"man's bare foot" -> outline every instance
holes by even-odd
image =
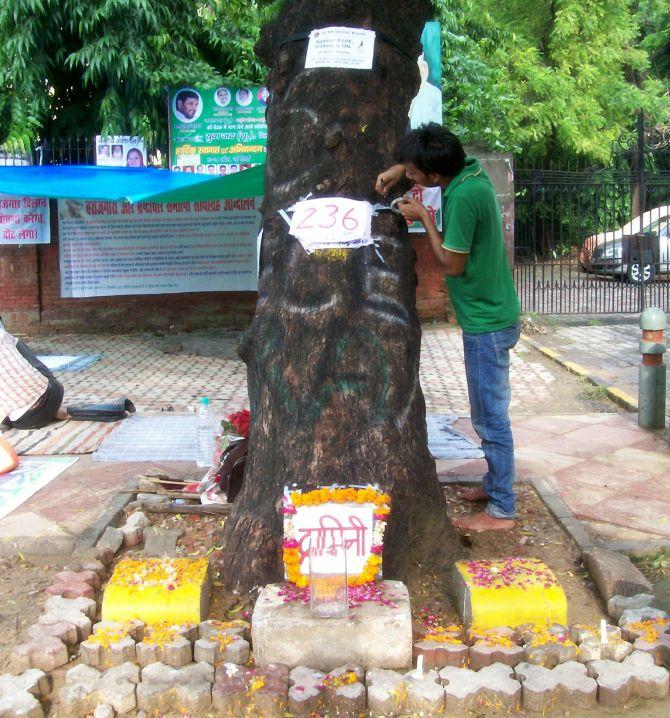
[[[64,409],[60,409],[56,412],[55,419],[55,420],[59,421],[63,421],[69,418],[69,416],[65,410]]]
[[[474,502],[486,500],[488,497],[483,486],[480,486],[471,488],[461,489],[457,491],[456,496],[460,499],[470,502]]]
[[[488,531],[506,531],[515,528],[515,521],[512,519],[505,519],[495,518],[484,512],[479,512],[474,514],[458,518],[452,519],[452,523],[456,529],[460,531],[478,533]]]

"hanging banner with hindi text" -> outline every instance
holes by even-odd
[[[50,244],[50,221],[49,204],[48,199],[23,196],[0,194],[0,245]]]
[[[257,287],[256,239],[260,223],[260,197],[192,202],[141,202],[136,204],[98,201],[59,200],[61,297],[84,297],[217,291],[255,291]]]

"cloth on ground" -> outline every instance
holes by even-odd
[[[483,458],[484,455],[480,447],[469,438],[455,429],[451,425],[457,420],[458,416],[448,415],[433,415],[427,414],[426,419],[428,434],[428,447],[433,458],[443,460],[455,460],[477,458]]]

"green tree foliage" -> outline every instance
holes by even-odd
[[[636,110],[643,107],[651,122],[666,122],[670,108],[666,85],[655,74],[648,58],[651,49],[664,47],[660,35],[649,30],[644,38],[639,24],[644,17],[652,29],[668,3],[649,0],[648,5],[659,5],[654,12],[639,14],[629,0],[433,0],[443,25],[445,121],[469,141],[483,140],[490,146],[537,158],[584,158],[606,162],[614,141],[633,128]]]
[[[441,22],[444,48],[443,79],[445,122],[467,141],[483,141],[491,148],[508,150],[533,158],[582,158],[606,162],[614,141],[634,129],[635,112],[643,107],[649,124],[670,124],[670,99],[667,88],[670,71],[670,5],[664,0],[433,0],[437,19]],[[13,0],[0,4],[0,140],[27,145],[39,135],[90,135],[97,132],[142,134],[149,142],[165,143],[166,124],[165,85],[261,81],[264,70],[252,51],[261,25],[281,7],[281,0]]]
[[[670,3],[666,0],[641,0],[638,5],[638,12],[637,17],[640,27],[642,36],[641,47],[649,53],[652,71],[657,77],[664,79],[667,85],[670,78]]]
[[[0,141],[27,145],[40,134],[73,135],[99,132],[138,134],[153,142],[164,142],[166,130],[166,85],[223,82],[260,82],[264,71],[253,52],[267,2],[246,0],[7,0],[0,4]]]

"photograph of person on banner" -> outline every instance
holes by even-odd
[[[227,87],[223,86],[217,89],[214,95],[214,99],[217,105],[224,107],[230,104],[231,98],[231,92]]]
[[[419,68],[421,83],[418,93],[412,101],[409,111],[410,127],[414,129],[424,124],[433,123],[442,124],[441,57],[441,44],[439,22],[432,21],[426,23],[421,38],[423,51],[417,60]]]
[[[131,148],[128,152],[126,156],[126,167],[144,167],[144,160],[142,152],[137,148]]]
[[[247,88],[239,88],[236,93],[236,100],[239,106],[247,106],[252,103],[253,96],[251,90]]]
[[[181,122],[190,123],[198,119],[202,111],[202,100],[199,93],[191,88],[183,88],[176,93],[173,105],[173,112],[175,117]]]

